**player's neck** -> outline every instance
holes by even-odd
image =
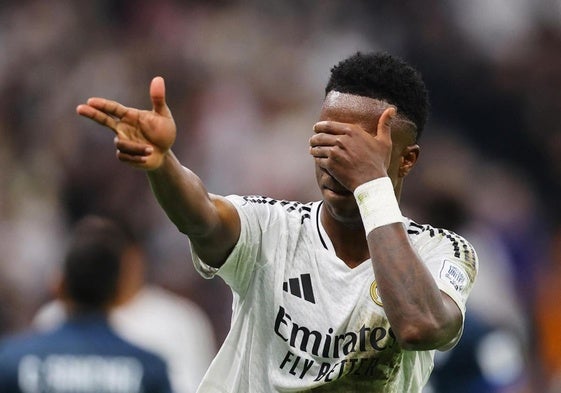
[[[358,226],[349,226],[326,217],[322,219],[322,223],[326,232],[330,239],[336,253],[337,257],[344,261],[346,265],[353,269],[370,258],[367,242],[362,225]]]

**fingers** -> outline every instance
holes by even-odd
[[[117,137],[115,137],[114,142],[117,149],[123,153],[131,155],[137,155],[146,156],[150,155],[153,151],[153,147],[144,143],[140,143],[128,140],[124,140]]]
[[[327,146],[311,146],[309,149],[310,154],[315,158],[329,158],[331,154],[332,148],[333,147]]]
[[[328,146],[341,145],[341,141],[342,137],[339,135],[335,135],[323,133],[319,133],[314,135],[309,139],[309,142],[310,146]]]
[[[107,127],[111,129],[116,133],[118,132],[116,130],[117,122],[115,119],[87,104],[83,104],[76,107],[76,112],[80,115],[89,118],[93,120],[99,124]]]
[[[129,109],[123,105],[115,101],[96,97],[88,99],[87,104],[92,107],[109,115],[119,118],[123,118],[127,113]]]
[[[313,128],[314,132],[319,133],[336,134],[340,135],[345,134],[349,131],[350,124],[330,121],[320,121],[315,124]]]
[[[144,156],[140,156],[130,155],[117,150],[116,152],[116,156],[120,161],[135,165],[136,164],[142,164],[146,163],[148,159]]]
[[[127,140],[122,140],[117,137],[113,140],[117,149],[116,154],[117,158],[122,161],[133,164],[142,164],[147,162],[148,158],[153,152],[153,148],[150,146],[145,144],[141,144]]]
[[[80,115],[91,119],[98,123],[111,129],[117,134],[117,129],[118,119],[121,119],[128,113],[129,109],[115,101],[95,97],[88,99],[87,104],[80,105],[76,108],[76,112]]]
[[[323,133],[319,133],[312,136],[309,141],[310,147],[309,152],[313,157],[318,158],[326,158],[330,157],[332,152],[334,148],[345,149],[341,139],[343,138],[342,136],[337,134],[335,135]]]
[[[329,121],[320,121],[314,125],[313,129],[316,134],[323,133],[335,135],[341,135],[351,133],[353,128],[352,124]],[[392,121],[396,116],[398,110],[393,106],[388,106],[382,113],[378,121],[376,135],[379,135],[384,138],[390,136]]]
[[[159,76],[152,79],[150,87],[150,95],[153,106],[154,112],[167,117],[171,117],[171,113],[166,103],[165,98],[165,83],[162,77]]]
[[[350,130],[350,125],[346,123],[342,123],[327,121],[322,121],[315,124],[313,128],[315,134],[310,138],[309,143],[311,147],[310,152],[314,151],[321,155],[325,151],[329,150],[328,147],[339,146],[337,147],[343,148],[344,146],[343,141],[344,137]],[[312,155],[316,155],[312,153]]]

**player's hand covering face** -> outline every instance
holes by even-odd
[[[332,121],[321,121],[315,124],[314,129],[315,134],[310,138],[310,153],[314,158],[317,165],[331,176],[347,190],[352,193],[356,187],[370,180],[388,175],[387,171],[389,167],[392,150],[392,143],[390,121],[395,115],[395,107],[388,107],[381,114],[375,131],[364,130],[359,124],[355,124]]]

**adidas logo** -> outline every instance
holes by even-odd
[[[288,281],[283,282],[283,290],[299,298],[302,298],[307,301],[315,304],[315,300],[313,291],[312,286],[310,274],[301,274],[300,277],[287,279]]]

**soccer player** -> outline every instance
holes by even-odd
[[[282,201],[260,196],[221,196],[208,193],[200,179],[190,170],[182,166],[171,150],[177,130],[165,99],[164,81],[160,76],[153,79],[150,88],[153,111],[137,110],[103,98],[92,98],[77,107],[77,113],[113,130],[118,159],[145,170],[154,194],[170,219],[190,240],[195,267],[205,277],[219,276],[233,289],[233,313],[230,331],[200,386],[199,392],[292,392],[299,391],[336,392],[420,392],[432,371],[434,351],[452,348],[461,336],[466,302],[477,272],[477,256],[468,241],[450,231],[416,223],[402,216],[398,203],[404,181],[419,157],[418,139],[424,128],[428,110],[428,96],[420,74],[403,60],[385,53],[357,53],[332,68],[318,122],[313,126],[310,147],[322,200],[308,203]]]
[[[161,358],[120,338],[108,324],[108,314],[116,301],[119,273],[123,256],[130,251],[133,244],[127,233],[111,220],[90,216],[78,223],[65,258],[62,274],[62,295],[69,318],[60,327],[44,333],[26,333],[7,339],[0,344],[0,391],[14,393],[36,393],[45,392],[58,393],[71,392],[94,393],[171,393],[167,367]]]
[[[161,357],[167,363],[172,390],[176,393],[194,393],[216,352],[214,332],[210,321],[202,309],[193,302],[162,287],[155,285],[147,280],[144,273],[147,268],[147,255],[142,243],[128,228],[129,244],[120,261],[119,275],[117,281],[117,297],[109,313],[109,324],[121,337],[134,344]],[[39,308],[33,322],[33,328],[44,331],[52,329],[67,320],[68,316],[64,300],[58,297]],[[60,288],[60,279],[52,287]],[[189,348],[188,352],[181,348]]]

